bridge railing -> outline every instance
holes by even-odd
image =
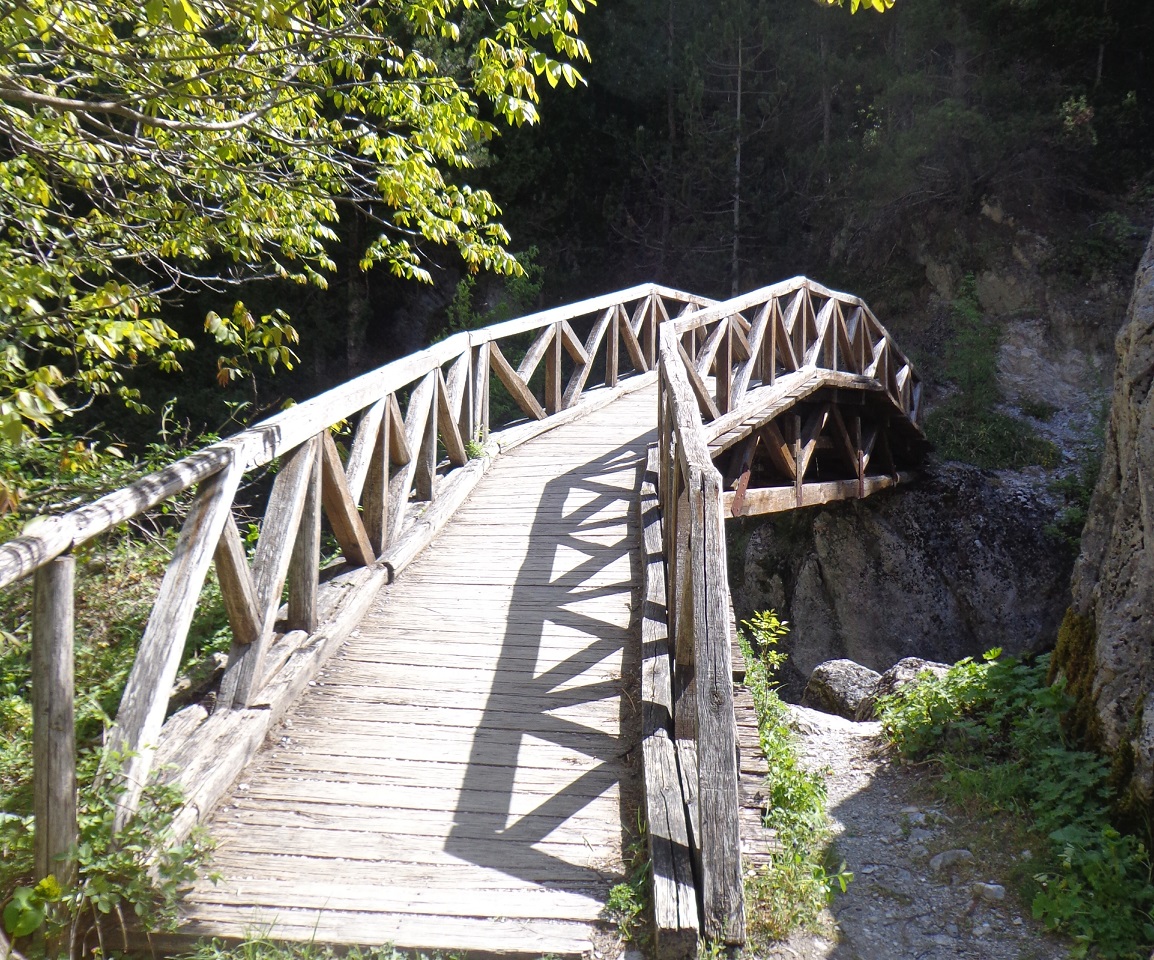
[[[732,425],[757,404],[757,391],[785,376],[819,370],[838,372],[877,382],[904,417],[917,427],[921,412],[922,384],[913,366],[863,301],[799,277],[691,313],[661,328],[659,336],[659,429],[655,475],[666,573],[665,619],[673,663],[670,700],[682,789],[696,807],[692,817],[694,869],[701,901],[703,933],[712,940],[738,945],[746,939],[739,824],[738,773],[730,643],[730,606],[725,543],[722,481],[709,449],[719,424]]]
[[[363,611],[374,593],[427,544],[478,481],[497,452],[609,401],[656,375],[659,327],[677,315],[710,302],[648,284],[461,334],[336,387],[66,515],[33,520],[21,537],[0,546],[0,587],[34,576],[33,661],[34,793],[38,873],[57,872],[76,835],[73,651],[74,548],[182,494],[193,497],[146,625],[107,746],[125,754],[119,825],[132,815],[156,760],[173,763],[189,804],[177,825],[186,830],[225,791],[272,726]],[[186,641],[206,577],[214,564],[234,637],[214,713],[196,705],[165,719]],[[279,459],[251,562],[237,525],[233,502],[245,476]],[[491,399],[498,384],[526,421],[492,432]],[[337,569],[321,570],[321,516],[325,514],[345,560]],[[356,426],[343,459],[331,428],[353,420]]]

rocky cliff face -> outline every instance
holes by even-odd
[[[1083,732],[1115,755],[1119,778],[1131,775],[1135,796],[1148,803],[1154,795],[1154,240],[1153,236],[1138,270],[1127,319],[1116,339],[1117,360],[1113,397],[1101,474],[1092,499],[1072,583],[1073,603],[1063,625],[1056,659],[1079,699],[1078,722]]]
[[[740,619],[759,609],[774,608],[793,625],[786,645],[792,659],[786,692],[797,695],[813,667],[826,660],[846,658],[881,672],[902,658],[912,656],[949,662],[999,646],[1015,654],[1051,646],[1068,599],[1070,551],[1043,531],[1054,511],[1028,490],[991,472],[949,463],[937,468],[916,485],[868,498],[748,522],[731,534],[730,563],[735,610]]]

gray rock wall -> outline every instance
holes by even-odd
[[[816,664],[844,657],[881,672],[906,656],[949,662],[999,646],[1016,654],[1051,646],[1068,601],[1070,550],[1043,532],[1054,511],[1023,490],[987,471],[952,464],[943,466],[917,484],[868,498],[751,521],[731,531],[730,567],[735,608],[740,619],[759,609],[774,608],[792,625],[785,647],[790,652],[792,676],[787,677],[787,693],[797,694]]]
[[[1133,754],[1133,784],[1147,801],[1154,792],[1154,467],[1154,235],[1139,266],[1127,319],[1116,339],[1117,360],[1110,417],[1101,474],[1092,499],[1072,583],[1072,612],[1089,624],[1086,633],[1093,643],[1093,656],[1082,659],[1093,670],[1091,678],[1072,676],[1070,681],[1091,699],[1098,725],[1091,731],[1110,752],[1129,744]],[[1079,661],[1079,650],[1068,650],[1064,666],[1069,672]]]

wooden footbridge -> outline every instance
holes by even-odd
[[[605,903],[640,825],[648,837],[657,946],[662,956],[691,956],[699,936],[735,945],[745,938],[742,841],[723,519],[864,496],[909,478],[924,452],[918,374],[863,302],[799,277],[721,304],[650,284],[456,336],[335,388],[66,516],[39,519],[26,535],[0,547],[0,585],[35,576],[33,664],[37,870],[65,874],[76,833],[72,658],[73,548],[171,499],[184,497],[188,513],[147,625],[108,745],[127,752],[120,823],[131,817],[150,775],[180,784],[187,802],[175,823],[181,835],[202,822],[217,842],[214,859],[182,903],[179,929],[150,939],[154,947],[188,946],[190,938],[265,936],[290,940],[538,955],[607,955]],[[202,586],[215,564],[234,639],[213,710],[200,703],[170,713],[170,697]],[[252,556],[238,533],[234,502],[245,476],[278,462]],[[322,525],[326,523],[342,555],[322,565]]]

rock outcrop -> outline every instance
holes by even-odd
[[[1065,673],[1080,704],[1075,718],[1080,731],[1115,756],[1115,771],[1122,780],[1129,774],[1135,797],[1149,804],[1154,794],[1154,235],[1139,266],[1127,319],[1116,339],[1117,360],[1111,411],[1101,472],[1091,503],[1072,583],[1072,606],[1063,623],[1055,666]]]
[[[810,673],[821,662],[845,657],[879,672],[910,655],[948,663],[998,646],[1015,655],[1051,646],[1067,604],[1071,553],[1044,530],[1053,517],[1053,508],[1023,484],[977,468],[946,463],[917,484],[867,498],[750,521],[733,529],[730,562],[734,600],[739,618],[770,607],[792,623],[792,631],[781,647],[792,656],[784,679],[787,696],[799,696]]]
[[[899,688],[915,681],[925,672],[941,677],[949,671],[949,664],[930,661],[915,657],[907,657],[897,662],[882,674],[871,693],[860,701],[855,711],[854,719],[860,721],[874,720],[875,716],[875,707],[878,699],[893,693]]]

